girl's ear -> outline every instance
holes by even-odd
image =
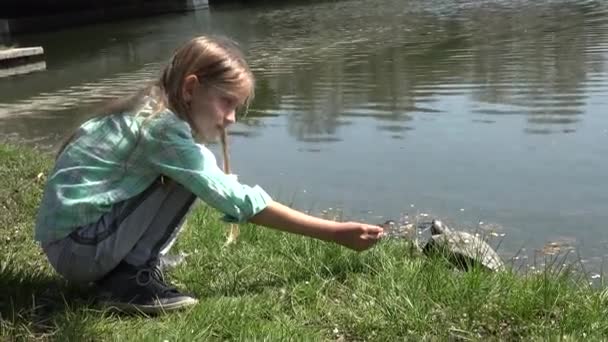
[[[184,80],[184,82],[182,88],[182,95],[183,99],[187,102],[190,102],[194,96],[194,93],[199,82],[198,81],[198,77],[195,75],[188,75]]]

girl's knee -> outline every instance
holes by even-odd
[[[107,272],[101,271],[99,265],[95,262],[94,258],[89,258],[85,256],[74,254],[70,237],[43,245],[42,248],[50,264],[57,273],[69,282],[77,284],[86,284],[97,280],[103,277]]]

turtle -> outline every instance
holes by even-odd
[[[451,263],[458,268],[467,271],[473,267],[478,266],[488,271],[503,271],[505,267],[503,262],[495,250],[479,237],[463,231],[455,231],[450,229],[443,223],[439,220],[432,220],[430,229],[432,236],[422,248],[422,252],[427,256],[438,253],[445,257]]]

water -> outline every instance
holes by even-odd
[[[229,35],[241,42],[258,80],[257,96],[248,117],[232,129],[232,169],[245,181],[263,186],[277,199],[317,214],[329,208],[348,218],[379,222],[404,215],[428,214],[460,227],[485,228],[506,235],[501,248],[507,256],[524,246],[529,251],[541,249],[550,241],[565,241],[580,248],[582,256],[599,264],[608,247],[608,117],[605,109],[608,102],[608,5],[601,1],[533,0],[390,0],[370,1],[356,0],[310,4],[217,7],[207,11],[129,21],[12,38],[7,44],[45,46],[48,71],[0,80],[0,133],[4,138],[52,149],[64,135],[89,115],[87,110],[108,97],[129,93],[146,79],[154,77],[177,44],[197,34],[216,33]]]

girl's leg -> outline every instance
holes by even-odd
[[[166,186],[157,181],[145,191],[136,197],[115,205],[109,213],[105,215],[96,223],[81,228],[60,241],[44,247],[54,268],[67,279],[79,283],[95,281],[111,292],[127,290],[126,296],[135,296],[138,291],[150,295],[168,290],[161,277],[158,277],[158,260],[161,250],[166,251],[172,244],[187,213],[196,199],[194,195],[178,183],[172,182]],[[154,289],[147,288],[151,279],[160,281]],[[134,280],[133,288],[127,288],[129,279]],[[146,278],[145,282],[140,278],[142,274]],[[125,297],[123,292],[119,297]]]

